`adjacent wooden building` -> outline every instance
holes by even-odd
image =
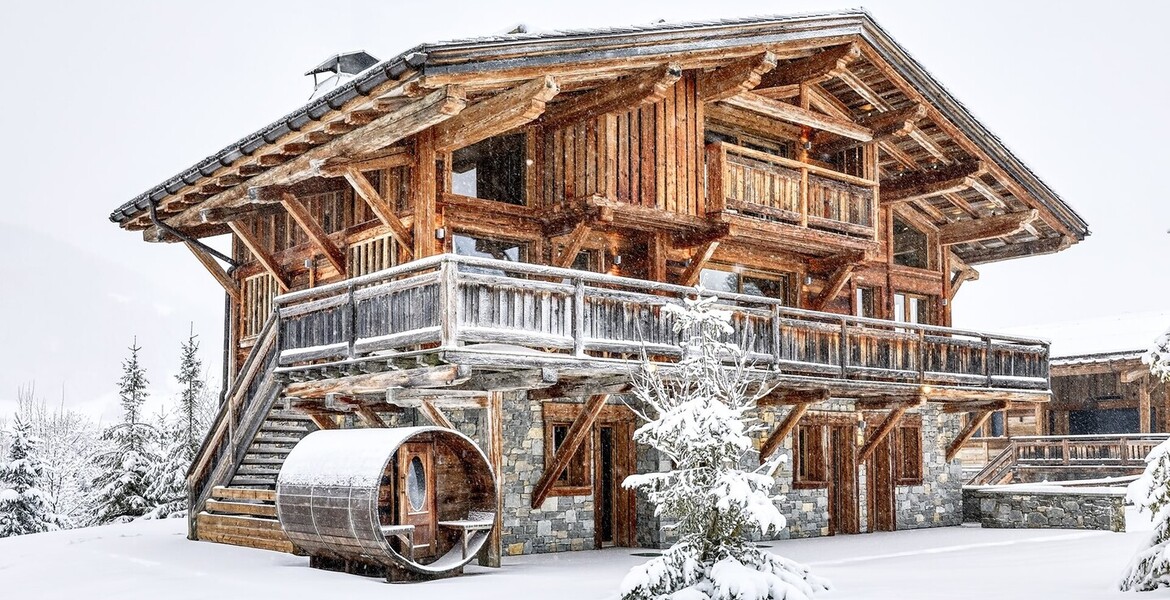
[[[287,449],[310,429],[432,424],[459,429],[479,442],[493,466],[502,498],[487,556],[610,545],[661,545],[668,539],[647,504],[619,486],[625,475],[670,465],[633,441],[634,414],[621,398],[643,351],[668,369],[675,351],[665,304],[696,293],[696,283],[724,299],[758,375],[779,385],[759,406],[772,431],[759,440],[761,455],[784,452],[794,460],[777,476],[793,526],[785,535],[818,535],[946,524],[959,521],[958,447],[992,411],[1049,399],[1048,345],[1043,341],[951,328],[951,301],[979,264],[1059,251],[1087,236],[1087,225],[863,11],[561,33],[525,33],[424,45],[350,75],[370,60],[347,54],[321,65],[336,88],[116,209],[111,220],[151,242],[184,243],[229,296],[226,399],[191,474],[192,537],[290,549],[270,519],[273,480]],[[218,256],[200,240],[231,234],[232,255]]]

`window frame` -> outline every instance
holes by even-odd
[[[904,415],[902,421],[893,433],[894,467],[893,477],[896,485],[903,486],[922,485],[924,476],[922,424],[920,415]],[[907,446],[913,447],[911,452]]]
[[[889,247],[891,263],[896,266],[905,268],[923,270],[934,270],[931,234],[922,229],[910,220],[898,215],[892,215],[890,221]],[[904,256],[907,251],[900,251],[898,242],[900,237],[899,230],[900,226],[906,230],[913,233],[915,237],[921,239],[922,264],[907,264],[899,261],[899,256]]]
[[[530,171],[535,166],[528,163],[529,155],[529,135],[523,131],[496,135],[452,151],[448,154],[449,162],[446,169],[447,190],[453,195],[514,206],[527,207],[532,205],[529,187]],[[480,177],[479,170],[484,158],[506,156],[511,158],[497,160],[506,166],[509,159],[520,171],[515,180],[516,187],[514,191],[516,198],[510,199],[485,197],[487,193],[481,193]],[[468,171],[458,172],[456,166],[460,154],[476,150],[477,146],[489,149],[478,151],[482,153],[471,163],[475,165],[471,170],[476,171],[475,192],[469,195],[456,190],[456,179]],[[516,156],[491,152],[490,144],[510,144],[513,138],[519,140],[514,149]]]
[[[792,272],[766,272],[754,269],[722,264],[715,264],[701,270],[699,277],[701,282],[704,273],[710,272],[735,275],[736,281],[736,289],[731,291],[715,290],[720,292],[733,293],[750,296],[778,300],[785,306],[794,306],[793,298],[795,294],[794,283],[797,274]],[[783,291],[781,297],[750,294],[743,291],[745,278],[770,281],[778,283]]]

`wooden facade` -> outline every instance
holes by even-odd
[[[608,395],[629,391],[628,372],[644,351],[669,369],[673,348],[665,304],[696,293],[696,283],[723,299],[757,371],[780,385],[769,402],[793,409],[760,449],[765,454],[806,431],[800,417],[814,399],[851,398],[862,416],[839,431],[826,424],[824,452],[852,476],[836,475],[837,502],[857,504],[858,490],[843,486],[866,461],[890,481],[915,479],[912,454],[926,451],[911,424],[926,401],[954,414],[1046,400],[1050,391],[1046,342],[951,328],[951,303],[963,282],[979,277],[973,265],[1062,250],[1089,234],[1083,221],[924,72],[863,12],[672,27],[604,35],[567,33],[436,44],[379,64],[289,117],[118,209],[111,219],[155,242],[185,242],[232,298],[225,352],[230,371],[224,408],[191,474],[193,514],[203,509],[211,491],[236,479],[277,410],[304,415],[318,429],[356,421],[374,427],[404,410],[417,410],[442,426],[444,407],[475,408],[489,415],[488,457],[502,469],[500,403],[504,392],[525,391],[530,402],[587,397],[580,411],[552,422],[543,478],[532,487],[534,508],[558,488],[579,448],[602,444],[599,422],[628,444],[627,420],[603,416]],[[618,494],[609,500],[620,519],[610,538],[633,544],[633,510]],[[231,269],[221,266],[197,240],[231,233]],[[633,460],[625,449],[607,459],[614,474],[632,472]],[[855,435],[855,422],[874,421],[869,437]],[[893,527],[888,511],[866,529]],[[837,531],[857,531],[856,517],[848,517]]]

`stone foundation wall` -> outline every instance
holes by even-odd
[[[1090,529],[1120,532],[1125,531],[1124,489],[1108,490],[1079,490],[1075,488],[1050,488],[1012,489],[1010,485],[981,488],[967,487],[964,491],[964,514],[988,528]]]
[[[942,412],[938,404],[928,404],[917,409],[922,419],[923,484],[915,486],[896,486],[895,494],[896,526],[898,530],[957,525],[962,524],[962,468],[958,461],[946,462],[945,458],[946,448],[958,435],[961,425],[960,415]]]

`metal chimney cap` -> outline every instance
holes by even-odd
[[[358,50],[334,55],[307,72],[305,76],[326,73],[343,73],[353,75],[361,72],[378,63],[378,59],[363,50]]]

